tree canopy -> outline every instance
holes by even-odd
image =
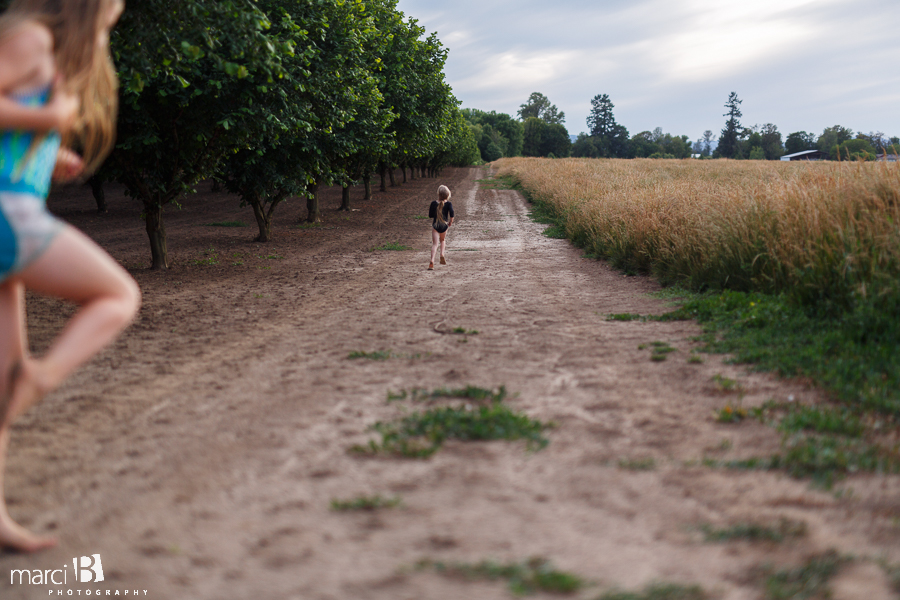
[[[564,124],[565,120],[565,116],[564,112],[558,110],[556,106],[552,104],[548,98],[539,92],[533,92],[525,103],[521,105],[518,112],[518,116],[524,121],[533,117],[541,120],[548,124]]]

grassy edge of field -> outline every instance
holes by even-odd
[[[729,362],[746,365],[754,370],[775,372],[780,376],[806,379],[826,391],[830,401],[840,407],[841,419],[852,419],[863,425],[857,436],[828,426],[835,407],[802,407],[811,418],[796,419],[794,407],[778,406],[777,410],[759,411],[755,415],[783,431],[782,452],[774,456],[710,465],[731,468],[781,469],[796,477],[809,478],[827,487],[840,477],[857,472],[900,472],[900,446],[891,435],[900,424],[900,400],[895,391],[900,383],[900,368],[893,357],[900,356],[900,337],[884,336],[876,340],[859,335],[858,314],[812,314],[793,303],[784,295],[720,290],[699,293],[676,287],[670,287],[657,294],[681,305],[678,309],[652,320],[697,320],[703,328],[703,352],[731,354]],[[566,231],[565,215],[556,213],[550,205],[532,197],[514,177],[497,178],[507,187],[519,191],[532,206],[531,219],[549,226],[543,234],[579,245]]]

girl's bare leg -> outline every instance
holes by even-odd
[[[436,230],[432,229],[432,249],[430,263],[434,263],[440,241],[440,235]]]
[[[8,280],[0,286],[0,395],[0,415],[7,413],[12,385],[10,378],[12,369],[27,359],[27,350],[25,344],[24,286],[18,280]],[[5,462],[9,443],[9,425],[0,426],[0,547],[11,547],[27,553],[51,547],[57,544],[55,538],[35,536],[14,522],[8,514],[2,492]],[[0,423],[9,420],[0,416]]]
[[[4,344],[3,367],[7,363],[20,365],[14,381],[9,381],[3,389],[8,390],[8,408],[0,423],[0,480],[5,468],[5,446],[8,442],[10,426],[14,420],[46,394],[59,386],[65,378],[115,338],[132,320],[140,304],[140,293],[136,284],[125,270],[85,235],[70,227],[64,227],[41,257],[2,286],[4,292],[0,292],[0,332],[19,330],[18,339],[12,344]],[[65,299],[80,304],[81,308],[69,322],[43,357],[36,359],[28,358],[25,353],[24,324],[21,289],[23,285],[36,292]],[[32,551],[51,545],[56,541],[36,537],[15,524],[9,517],[4,500],[0,497],[0,546],[7,546],[23,551]],[[5,292],[7,285],[12,286],[12,292]],[[11,297],[18,297],[18,301],[9,303]]]
[[[440,256],[443,260],[445,257],[445,253],[446,243],[445,239],[446,235],[446,232],[440,234]]]

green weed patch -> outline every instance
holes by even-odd
[[[456,327],[452,329],[451,333],[456,334],[472,335],[476,335],[480,332],[477,330],[468,330],[463,327]]]
[[[753,365],[756,369],[774,371],[786,377],[801,376],[816,381],[845,403],[857,410],[873,410],[892,417],[900,417],[900,319],[887,314],[883,320],[872,315],[853,313],[837,316],[810,313],[793,304],[784,296],[744,292],[723,292],[691,295],[682,307],[670,314],[674,317],[698,319],[708,334],[706,351],[735,354],[735,362]]]
[[[348,500],[339,500],[335,499],[331,500],[331,509],[334,511],[344,512],[349,511],[371,511],[383,508],[392,508],[401,505],[401,497],[385,498],[379,495],[373,496],[361,496]]]
[[[505,176],[501,176],[499,177],[495,177],[483,179],[477,179],[476,181],[482,188],[489,189],[517,189],[518,185],[513,177]]]
[[[646,316],[634,313],[619,313],[615,314],[608,314],[606,318],[607,321],[643,321],[647,320]]]
[[[411,396],[413,400],[440,398],[463,398],[477,402],[454,406],[437,407],[409,415],[393,422],[377,422],[371,428],[380,435],[380,441],[371,440],[366,446],[354,446],[351,451],[364,454],[386,453],[409,458],[429,458],[449,439],[469,441],[506,440],[525,440],[529,450],[540,450],[550,442],[542,434],[550,425],[534,420],[507,407],[502,401],[507,393],[502,386],[497,392],[471,386],[457,390],[442,389],[431,392],[415,389],[410,396],[405,390],[400,394],[389,394],[388,401],[402,400]]]
[[[414,388],[409,391],[405,390],[396,393],[388,392],[388,402],[409,399],[420,402],[443,398],[454,398],[481,401],[487,400],[498,403],[503,401],[508,394],[504,385],[496,389],[481,388],[477,386],[468,385],[464,388],[439,388],[432,390]]]
[[[193,261],[195,265],[204,266],[210,266],[219,264],[217,251],[213,248],[210,248],[204,252],[204,258],[196,259]]]
[[[725,528],[715,528],[707,524],[701,525],[700,529],[704,535],[704,540],[708,542],[726,542],[738,540],[757,542],[770,542],[779,543],[788,539],[806,536],[807,528],[805,523],[788,519],[781,519],[777,525],[767,526],[754,523],[741,523]]]
[[[764,587],[767,600],[801,600],[830,597],[829,581],[838,573],[840,569],[848,560],[840,556],[834,550],[823,554],[812,557],[802,566],[790,569],[765,573]]]
[[[866,430],[858,413],[845,406],[833,407],[808,406],[791,402],[770,401],[750,411],[752,415],[762,421],[775,424],[780,430],[786,433],[794,433],[802,431],[839,435],[850,437],[861,437]]]
[[[597,600],[707,600],[709,597],[701,587],[696,585],[688,586],[677,584],[656,583],[646,587],[642,592],[613,591],[607,592],[597,598]]]
[[[353,351],[348,354],[348,359],[358,359],[381,360],[386,360],[391,358],[395,355],[389,350],[385,350],[383,351],[374,351],[370,352],[362,351]]]
[[[477,564],[457,563],[446,563],[427,560],[420,561],[416,567],[420,569],[432,568],[442,575],[470,580],[506,580],[512,593],[516,595],[528,595],[540,592],[560,594],[574,594],[584,586],[584,581],[577,575],[555,569],[550,562],[540,558],[535,558],[523,563],[499,563],[492,561],[483,561]]]
[[[377,251],[402,251],[411,250],[412,247],[401,244],[397,242],[389,242],[377,247],[372,248],[370,251],[374,252]]]
[[[742,421],[748,417],[748,410],[738,405],[733,405],[729,403],[716,413],[716,421],[724,423],[736,423]]]
[[[654,458],[642,458],[640,459],[621,459],[617,462],[620,469],[636,471],[646,471],[653,470],[657,467]]]

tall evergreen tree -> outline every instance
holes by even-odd
[[[722,157],[729,158],[733,158],[739,155],[740,151],[739,140],[743,128],[739,120],[742,115],[740,108],[741,101],[735,92],[731,92],[725,105],[728,110],[723,116],[729,117],[724,128],[721,133],[717,151]]]
[[[613,131],[616,124],[613,112],[614,105],[607,94],[597,94],[591,101],[592,108],[587,120],[587,125],[591,132],[591,136],[599,138],[607,138]]]
[[[607,94],[598,94],[591,100],[592,108],[587,120],[587,124],[595,141],[596,146],[604,157],[626,157],[628,153],[628,130],[623,126],[616,123],[613,111],[614,105]]]

